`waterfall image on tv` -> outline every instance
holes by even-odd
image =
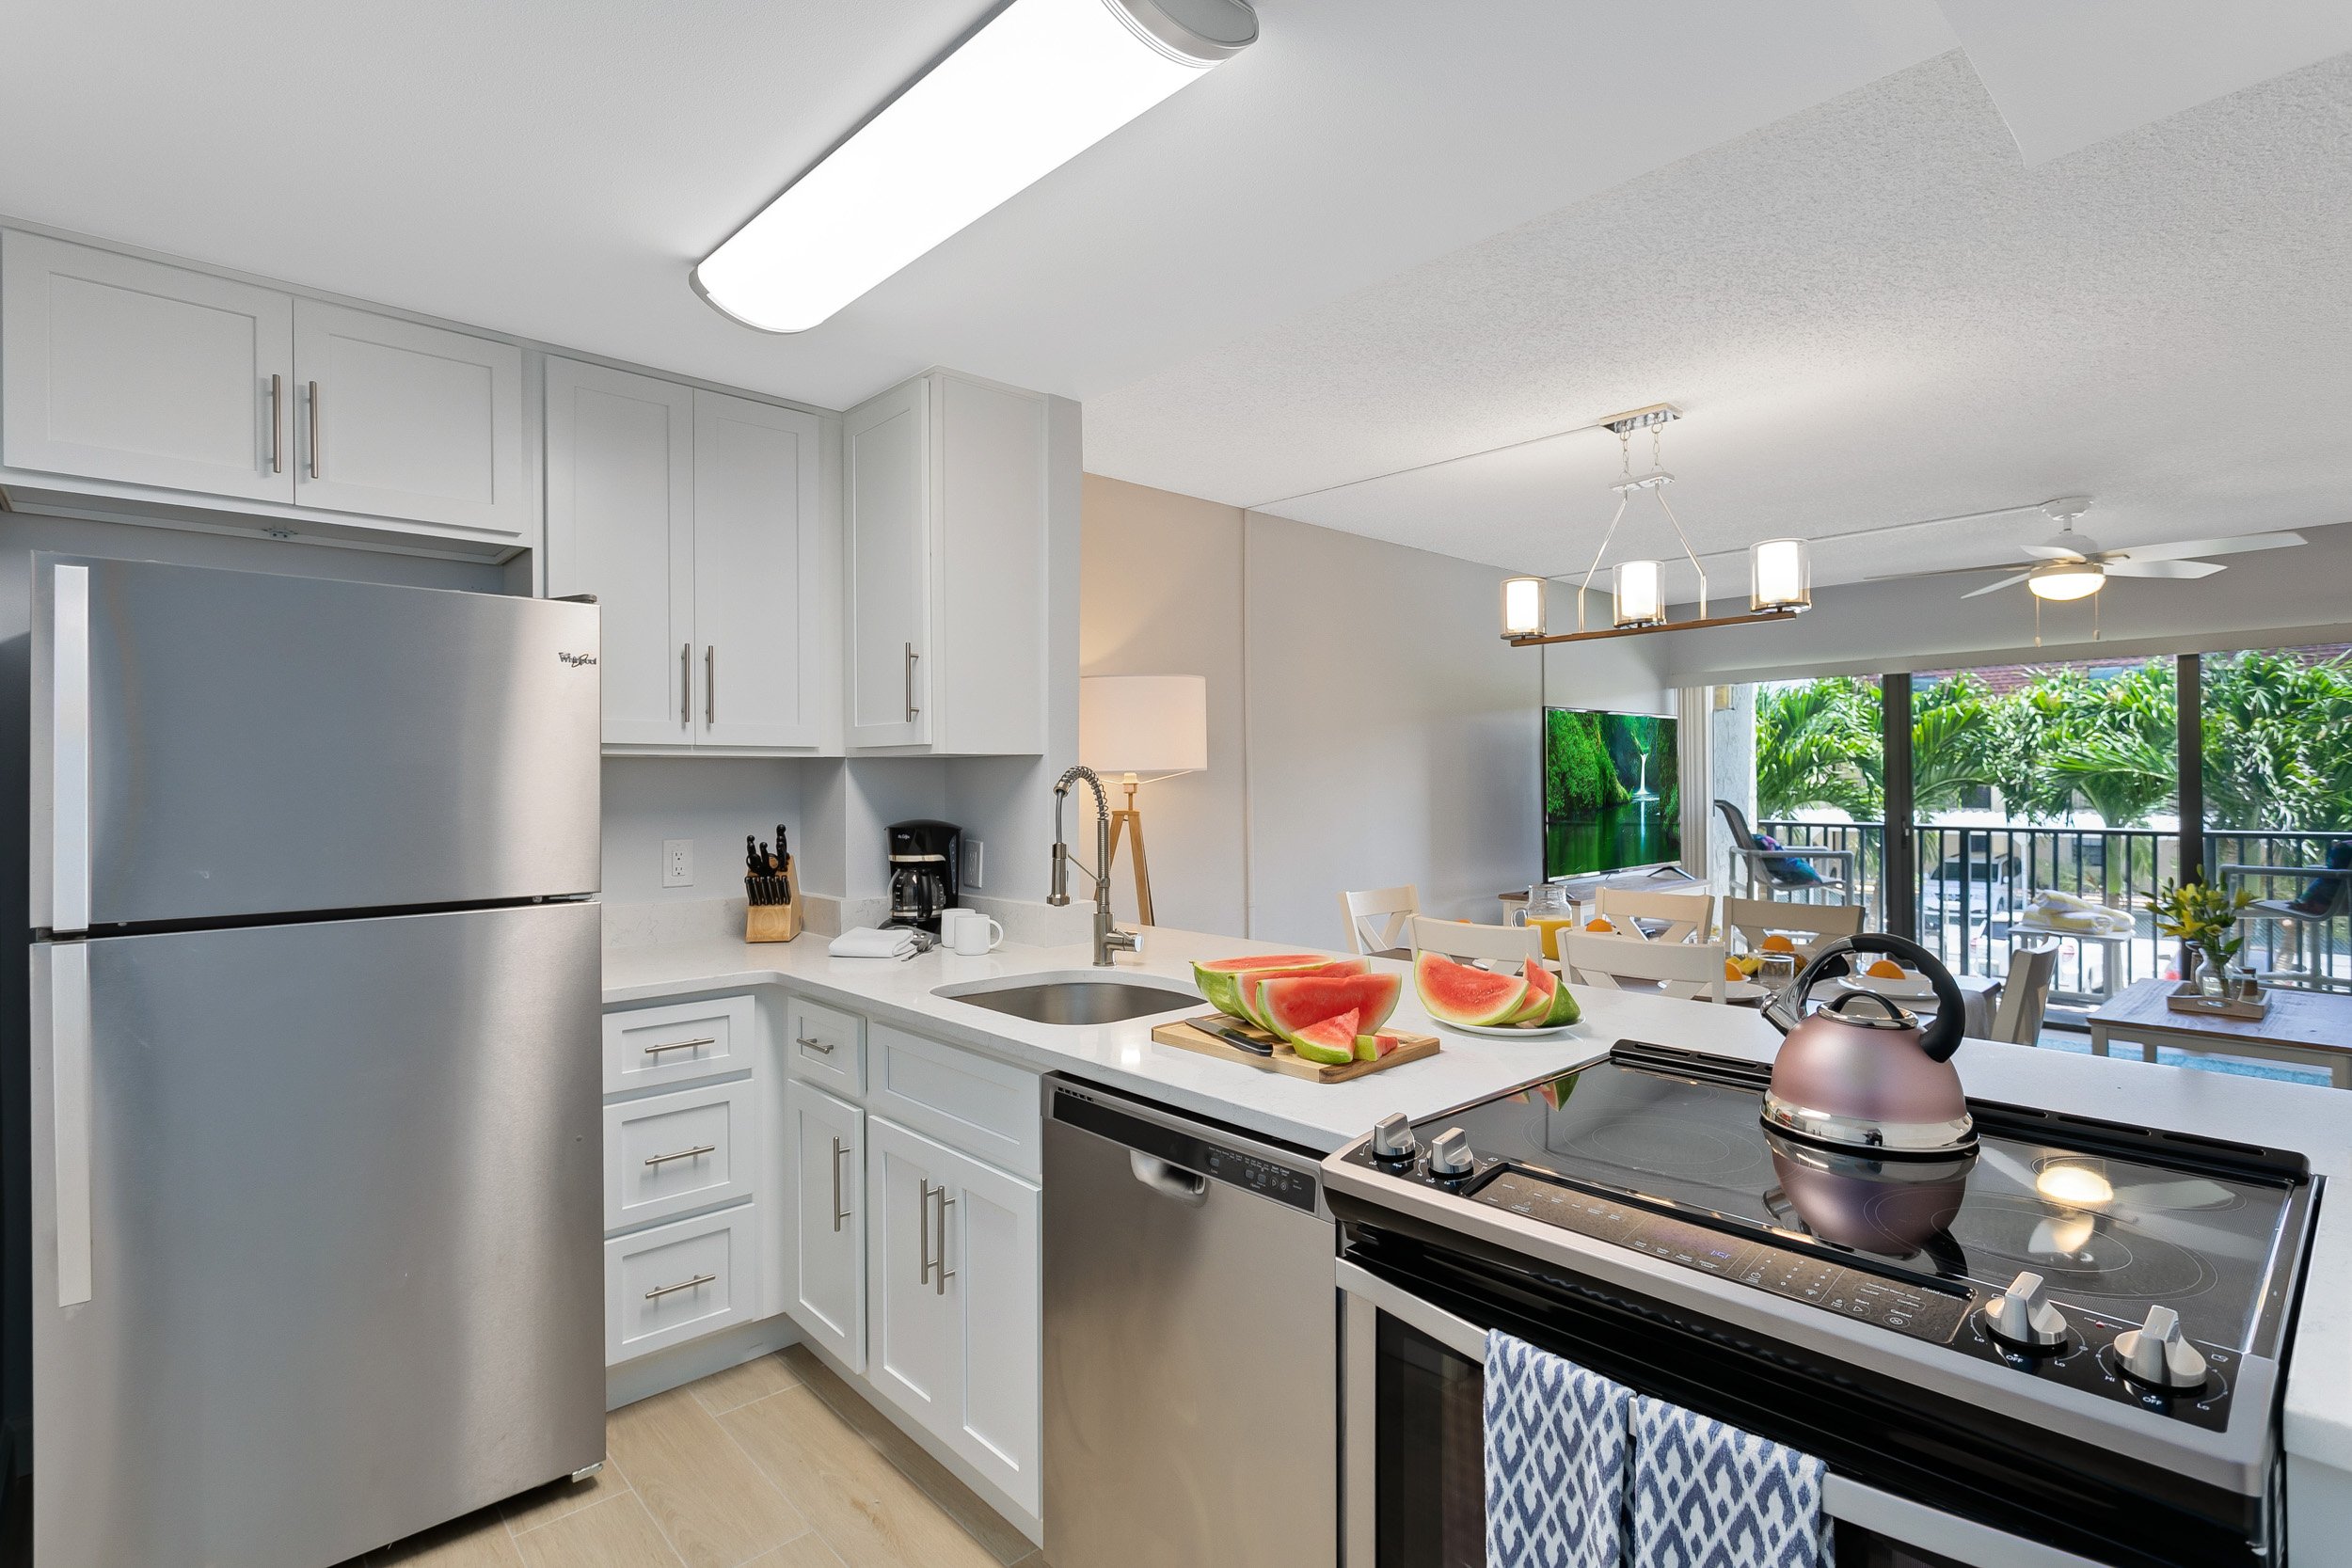
[[[1544,757],[1545,876],[1552,878],[1653,865],[1679,859],[1680,798],[1676,719],[1564,708],[1546,708]]]

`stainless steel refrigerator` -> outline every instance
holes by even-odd
[[[40,555],[32,572],[29,1122],[32,1546],[35,1568],[322,1568],[604,1458],[599,1196],[598,617],[594,605]]]

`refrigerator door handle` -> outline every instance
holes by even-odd
[[[51,689],[51,929],[60,932],[87,931],[90,918],[92,859],[91,832],[91,719],[89,567],[60,563],[54,570]]]
[[[50,946],[50,1070],[54,1124],[54,1180],[58,1307],[67,1307],[90,1302],[93,1292],[91,1202],[92,1119],[90,993],[87,947],[78,942]]]

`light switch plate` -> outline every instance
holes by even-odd
[[[685,887],[693,884],[693,841],[690,839],[668,839],[663,841],[661,885],[665,887]]]
[[[974,839],[966,839],[963,846],[961,873],[963,887],[978,889],[984,886],[982,877],[984,843]]]

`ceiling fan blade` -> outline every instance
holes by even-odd
[[[1908,580],[1959,575],[1970,575],[1994,571],[2015,571],[2014,563],[1997,562],[1977,565],[1877,575],[1865,578],[1864,581],[1888,581]]]
[[[2022,545],[2018,546],[2022,553],[2041,560],[2057,560],[2084,559],[2083,552],[2077,549],[2048,544],[2036,545]]]
[[[2201,540],[2131,547],[2110,553],[2137,562],[2178,560],[2199,556],[2237,553],[2299,546],[2308,543],[2302,534],[2291,531],[2278,531],[2225,538]]]
[[[2107,576],[2146,578],[2194,579],[2209,577],[2225,569],[2223,563],[2193,561],[2148,561],[2127,559],[2106,562],[2104,568]]]
[[[1961,596],[1964,599],[1985,595],[2027,580],[2030,573],[2021,573],[1971,591]]]

